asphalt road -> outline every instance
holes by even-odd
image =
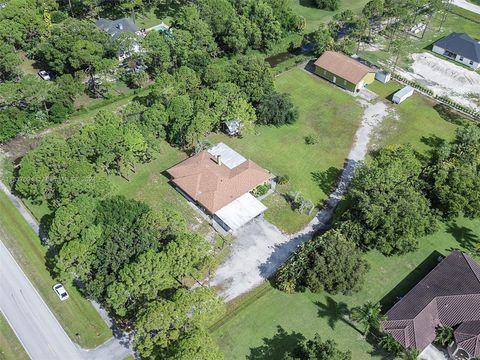
[[[22,343],[29,356],[33,359],[84,359],[82,352],[70,339],[23,272],[3,243],[0,240],[0,308]]]
[[[121,333],[94,349],[88,350],[82,349],[69,338],[55,317],[5,246],[0,237],[0,310],[4,315],[30,357],[34,360],[49,360],[62,359],[75,360],[79,359],[88,360],[121,360],[132,353],[129,335]],[[11,194],[4,184],[0,181],[0,190],[6,194],[35,232],[39,233],[38,225],[21,203],[15,196]],[[107,315],[101,314],[110,326],[111,322]]]

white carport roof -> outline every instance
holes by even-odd
[[[233,230],[240,228],[251,220],[265,211],[268,208],[264,205],[252,195],[250,193],[246,193],[216,212],[215,215]]]

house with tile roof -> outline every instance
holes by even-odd
[[[472,38],[467,33],[458,33],[454,32],[437,41],[433,46],[432,51],[453,60],[463,64],[475,70],[480,69],[480,41]]]
[[[386,320],[382,322],[384,330],[389,333],[405,348],[415,348],[422,351],[433,342],[436,336],[436,327],[441,326],[453,327],[455,334],[455,345],[448,349],[452,356],[461,353],[466,356],[461,358],[466,360],[475,358],[480,356],[480,265],[468,256],[460,251],[454,251],[444,259],[411,290],[394,305],[386,314]]]
[[[362,88],[367,86],[375,80],[375,76],[376,70],[367,66],[352,58],[342,53],[331,51],[325,51],[314,63],[316,74],[341,87],[352,92],[357,92]]]
[[[202,151],[167,170],[173,185],[191,202],[199,207],[223,228],[228,231],[236,230],[265,211],[266,207],[250,193],[258,186],[268,182],[273,178],[272,174],[252,161],[245,158],[222,142],[209,149]]]

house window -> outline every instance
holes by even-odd
[[[461,57],[460,56],[459,61],[463,61],[464,59],[465,58]]]
[[[470,61],[469,64],[472,65],[475,63],[472,61]]]
[[[344,85],[347,85],[347,81],[345,79],[344,81]]]
[[[323,70],[324,75],[326,75],[326,70]]]

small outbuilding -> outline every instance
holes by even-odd
[[[224,130],[226,134],[230,136],[234,136],[239,134],[242,126],[242,122],[239,120],[230,120],[232,121],[228,121],[224,122]]]
[[[396,92],[393,96],[392,101],[397,104],[399,104],[409,97],[413,95],[414,91],[414,89],[410,86],[405,86],[404,88]]]
[[[320,76],[345,89],[354,92],[358,92],[362,88],[367,86],[372,83],[375,79],[376,70],[367,66],[352,58],[342,53],[331,51],[325,51],[315,62],[315,73]]]
[[[383,83],[388,83],[391,79],[391,73],[387,72],[382,70],[383,71],[378,71],[375,75],[375,79]]]

